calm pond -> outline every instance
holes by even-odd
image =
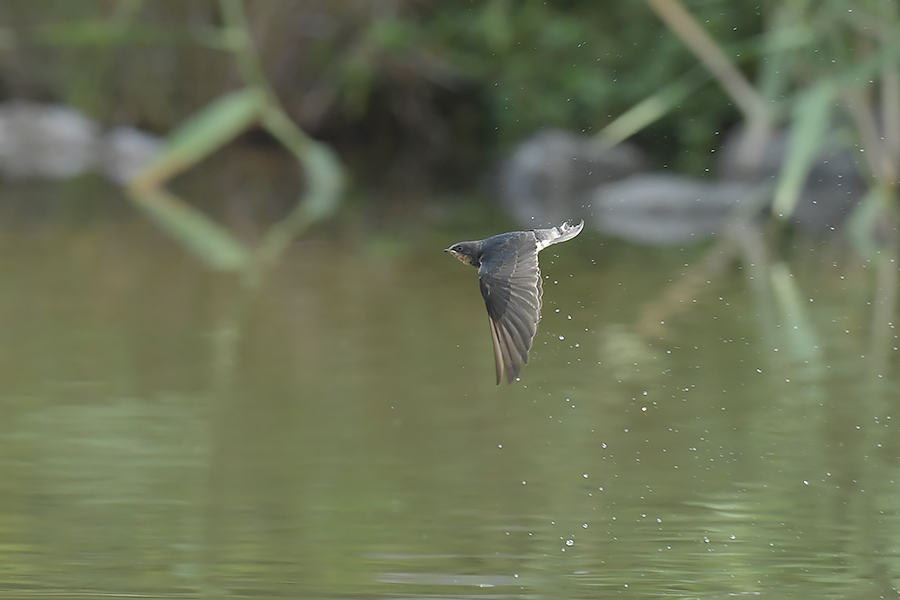
[[[441,252],[449,243],[499,232],[504,225],[452,226],[413,217],[394,224],[386,213],[379,229],[352,222],[323,224],[298,240],[236,322],[234,278],[211,273],[111,190],[116,210],[69,198],[71,187],[42,186],[36,203],[20,188],[5,188],[0,245],[0,585],[2,597],[315,598],[896,598],[900,584],[900,404],[895,330],[881,318],[876,266],[820,243],[797,243],[784,262],[716,261],[714,244],[684,250],[636,247],[589,232],[543,252],[544,310],[531,360],[513,386],[495,386],[489,326],[474,271]]]

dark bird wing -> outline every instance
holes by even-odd
[[[512,383],[519,374],[523,363],[527,363],[540,316],[542,288],[538,259],[538,241],[532,230],[507,234],[484,241],[495,245],[486,254],[479,268],[480,287],[489,314],[495,359],[498,385],[505,370],[508,383]]]

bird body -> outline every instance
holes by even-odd
[[[445,250],[464,263],[478,268],[480,288],[485,302],[490,322],[498,385],[505,371],[508,383],[512,383],[520,373],[523,364],[527,364],[539,320],[542,301],[542,284],[537,254],[547,246],[572,239],[580,233],[584,224],[582,220],[577,226],[567,222],[558,227],[504,233],[481,240],[458,242]]]

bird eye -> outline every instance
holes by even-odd
[[[462,246],[456,245],[452,247],[452,251],[457,252],[461,252],[462,248],[460,247]]]

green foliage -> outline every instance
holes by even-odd
[[[633,135],[671,167],[700,173],[711,166],[710,150],[721,145],[720,133],[739,121],[742,98],[730,95],[701,66],[702,62],[651,8],[653,1],[502,0],[365,3],[347,1],[300,3],[288,0],[243,3],[269,81],[291,117],[313,132],[329,118],[329,131],[345,132],[368,120],[382,123],[385,109],[402,132],[419,132],[432,143],[457,144],[445,152],[469,152],[473,144],[496,156],[539,129],[554,126],[574,131],[601,132],[618,139]],[[168,127],[199,109],[233,82],[233,63],[215,50],[234,49],[234,34],[218,26],[218,3],[208,0],[189,3],[130,0],[103,8],[100,3],[10,1],[0,12],[13,25],[4,29],[3,45],[21,48],[26,42],[64,51],[52,62],[30,60],[24,69],[11,65],[17,53],[10,53],[5,66],[6,81],[28,79],[32,89],[46,89],[95,113],[125,110],[139,121]],[[684,8],[752,85],[774,126],[790,123],[810,89],[827,78],[844,86],[854,77],[872,86],[857,84],[858,102],[873,107],[888,64],[897,64],[900,26],[897,3],[884,0],[765,0],[753,3],[724,0],[683,0]],[[489,139],[459,140],[460,125],[446,104],[474,101],[465,118],[475,113],[484,125],[464,130]],[[879,69],[862,71],[860,65],[882,56]],[[380,138],[371,144],[381,153],[385,141]]]
[[[863,256],[871,260],[877,260],[882,247],[873,233],[878,231],[879,224],[885,222],[884,218],[886,214],[891,216],[889,223],[895,223],[897,219],[897,208],[893,199],[887,194],[883,188],[874,188],[866,196],[858,208],[854,212],[849,223],[849,234],[856,250]]]
[[[554,126],[576,131],[595,132],[657,92],[666,83],[673,82],[693,68],[693,59],[643,2],[521,2],[494,0],[482,3],[445,2],[427,14],[416,15],[431,47],[445,56],[469,78],[477,82],[489,112],[488,121],[496,128],[501,148],[517,142],[540,128]],[[707,149],[720,143],[715,133],[736,116],[715,86],[707,86],[702,93],[694,93],[703,80],[680,90],[678,112],[643,134],[670,159],[678,143],[689,139],[704,151],[700,153],[706,161]],[[722,1],[697,3],[701,20],[727,44],[757,33],[761,24],[754,5]]]
[[[219,149],[249,127],[256,123],[266,100],[264,93],[258,89],[251,87],[222,96],[209,104],[170,134],[163,153],[143,169],[138,179],[133,185],[139,187],[154,185],[191,166]]]
[[[331,215],[336,208],[343,190],[343,172],[338,158],[330,149],[312,140],[287,117],[270,89],[250,40],[241,0],[219,0],[226,27],[221,36],[230,40],[230,47],[247,87],[213,100],[170,134],[162,154],[133,178],[127,190],[132,201],[147,212],[166,231],[213,269],[240,271],[246,288],[253,289],[259,285],[268,266],[278,259],[291,240],[310,225]],[[252,252],[225,228],[163,188],[168,180],[212,154],[258,122],[294,154],[307,177],[307,190],[287,217],[269,229],[256,249]]]
[[[816,86],[800,97],[794,105],[793,127],[785,167],[776,189],[772,208],[774,213],[783,219],[791,214],[810,171],[820,151],[830,123],[832,110],[838,90],[833,84]]]
[[[823,148],[844,148],[860,157],[860,171],[869,180],[873,193],[866,194],[850,226],[858,249],[870,253],[879,213],[894,217],[885,198],[896,198],[900,161],[900,40],[900,10],[896,3],[873,0],[854,3],[834,0],[813,3],[802,0],[766,5],[767,23],[762,37],[757,41],[758,83],[752,93],[758,94],[768,113],[760,116],[768,126],[789,128],[790,140],[786,162],[777,186],[772,211],[781,218],[790,215],[810,171]],[[868,227],[868,242],[864,242],[864,227]]]

